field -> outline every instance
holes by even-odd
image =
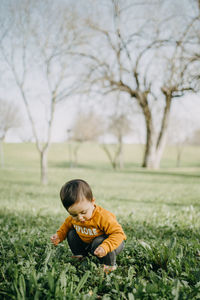
[[[0,299],[67,299],[71,300],[80,299],[125,299],[129,300],[138,299],[200,299],[200,152],[198,147],[186,147],[183,152],[181,166],[176,169],[176,152],[174,147],[167,148],[164,155],[160,170],[156,171],[145,170],[140,167],[143,151],[142,146],[127,145],[125,149],[125,168],[120,171],[113,171],[109,164],[105,155],[98,145],[84,144],[80,150],[79,157],[79,166],[75,168],[69,168],[69,156],[67,144],[52,145],[49,155],[49,182],[48,186],[42,186],[39,181],[39,156],[32,144],[5,144],[5,167],[0,170],[0,222],[1,226],[0,249]],[[81,263],[73,260],[66,241],[54,248],[49,238],[63,222],[67,215],[60,202],[59,191],[62,184],[71,178],[82,178],[89,182],[93,190],[97,203],[116,214],[127,236],[125,248],[118,258],[117,262],[118,266],[117,270],[108,275],[104,275],[95,257],[89,257]]]

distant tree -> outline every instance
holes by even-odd
[[[190,136],[189,143],[193,145],[200,146],[200,129],[196,129],[198,130],[195,130],[191,137]]]
[[[186,144],[188,144],[191,138],[191,137],[193,130],[192,125],[189,123],[192,122],[185,117],[183,116],[172,115],[170,119],[168,130],[167,140],[168,144],[173,144],[176,148],[176,167],[180,167],[182,155]],[[189,124],[188,125],[183,131],[183,129],[185,126],[185,124]]]
[[[192,81],[192,82],[195,87],[196,91],[200,92],[200,2],[199,0],[195,1],[196,5],[198,5],[197,14],[191,21],[188,26],[187,35],[187,43],[184,44],[185,56],[185,58],[187,62],[186,68],[189,75],[187,79],[188,81]]]
[[[27,125],[22,128],[22,129],[18,131],[18,136],[20,140],[20,142],[25,143],[34,143],[34,139],[32,131],[30,127],[28,125],[30,124],[27,124]]]
[[[126,135],[130,133],[131,129],[130,123],[128,119],[127,120],[127,115],[123,114],[118,115],[114,114],[110,118],[109,124],[108,124],[106,132],[112,134],[116,140],[116,143],[111,145],[110,144],[102,143],[101,145],[107,156],[113,168],[114,169],[118,169],[116,168],[122,169],[124,165],[123,160],[123,139]]]
[[[161,158],[166,141],[166,135],[172,103],[175,97],[180,97],[187,91],[195,89],[187,68],[189,59],[186,54],[185,49],[189,42],[191,34],[196,37],[200,26],[196,24],[197,20],[196,13],[193,13],[194,19],[188,17],[188,12],[181,5],[182,12],[186,16],[178,15],[174,8],[167,9],[168,1],[151,1],[141,2],[129,1],[107,0],[106,5],[98,6],[98,9],[106,15],[104,20],[95,17],[95,13],[87,18],[86,22],[90,36],[90,42],[86,48],[81,52],[76,54],[84,58],[86,62],[84,70],[86,74],[84,84],[92,91],[106,94],[118,91],[125,93],[130,96],[130,99],[135,99],[143,114],[146,130],[146,139],[145,148],[142,166],[149,168],[159,168]],[[154,110],[158,106],[163,107],[160,110],[160,123],[155,125],[157,117]],[[195,48],[199,45],[195,43]],[[97,1],[93,1],[97,5]]]
[[[98,114],[93,111],[88,111],[90,112],[79,112],[75,118],[72,126],[70,132],[68,129],[68,135],[69,151],[72,155],[70,164],[73,166],[77,166],[78,162],[78,152],[81,146],[84,142],[92,142],[97,141],[104,131],[104,124],[103,120]]]
[[[1,167],[4,167],[4,154],[3,143],[7,134],[10,129],[14,129],[20,127],[22,124],[22,115],[21,115],[19,107],[15,104],[9,101],[8,101],[1,99],[0,100],[0,142],[1,162]]]
[[[61,3],[52,3],[52,1],[29,1],[23,0],[10,2],[4,8],[4,14],[12,23],[12,27],[2,39],[0,45],[0,50],[1,56],[7,64],[11,80],[14,80],[16,86],[20,94],[25,107],[27,116],[32,130],[34,139],[40,158],[40,165],[41,183],[47,184],[48,180],[48,153],[51,141],[52,130],[57,103],[65,100],[71,95],[74,90],[74,69],[72,70],[72,59],[69,59],[68,52],[75,44],[80,43],[77,27],[75,24],[76,18],[72,5]],[[38,116],[43,111],[43,115],[40,119],[40,127],[38,128],[36,120]],[[38,112],[35,114],[34,105],[38,107]]]

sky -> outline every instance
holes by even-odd
[[[107,102],[108,97],[104,99],[100,99],[101,105],[96,101],[94,99],[80,100],[80,97],[73,96],[65,102],[57,105],[52,134],[52,142],[61,142],[66,140],[67,136],[67,129],[71,129],[74,118],[79,110],[88,110],[92,108],[99,113],[108,117],[114,112],[114,108]],[[1,73],[0,97],[17,104],[22,115],[22,119],[23,127],[9,131],[6,137],[6,142],[18,142],[22,140],[26,141],[29,139],[31,130],[27,118],[23,102],[13,79],[6,73],[2,77],[3,72]],[[184,130],[185,134],[189,134],[194,130],[200,128],[200,117],[199,119],[200,111],[200,95],[191,95],[191,94],[183,97],[174,99],[172,107],[172,118],[178,120],[180,119],[185,120],[185,126]],[[46,119],[48,110],[46,104],[47,89],[44,88],[45,84],[42,78],[38,77],[37,73],[33,69],[29,78],[28,89],[33,91],[31,108],[36,122],[38,131],[42,135],[45,130],[45,126],[41,121]],[[144,142],[145,136],[144,119],[139,115],[133,114],[128,117],[132,120],[134,129],[133,134],[129,134],[125,139],[125,142],[131,143],[132,142]],[[187,5],[188,1],[185,0],[181,2]],[[178,0],[176,4],[180,4]],[[18,36],[15,42],[17,43]],[[113,140],[109,137],[111,142]],[[102,107],[102,102],[104,103]]]
[[[182,140],[182,136],[189,136],[196,130],[200,129],[200,95],[191,95],[193,94],[182,97],[175,99],[172,106],[171,117],[178,127],[181,119],[181,130],[184,126],[184,130],[182,134],[180,129],[180,137]],[[67,140],[68,135],[67,130],[72,128],[74,119],[79,111],[86,109],[85,102],[80,102],[81,100],[75,97],[64,103],[58,104],[56,111],[53,129],[52,134],[52,142],[63,142]],[[22,113],[22,127],[15,129],[11,129],[8,133],[6,137],[6,142],[15,142],[28,141],[31,131],[22,102],[21,102],[19,98],[21,108],[20,112]],[[145,139],[145,131],[143,117],[140,115],[135,115],[134,113],[128,118],[133,119],[133,126],[134,128],[133,133],[128,134],[124,139],[124,143],[144,143]],[[98,113],[101,111],[106,109],[109,120],[109,115],[111,115],[113,110],[111,106],[109,109],[109,103],[104,104],[104,109],[97,102],[94,108],[93,101],[89,101],[87,105],[88,110],[95,109]],[[37,103],[33,110],[35,115],[37,115],[37,119],[38,127],[42,132],[43,129],[42,124],[39,120],[44,116],[38,109]],[[105,140],[108,142],[113,142],[114,140],[112,136],[108,135]],[[135,130],[135,121],[137,123],[137,127]],[[173,131],[173,128],[168,129]],[[1,92],[0,95],[1,98]]]

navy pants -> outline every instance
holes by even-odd
[[[67,235],[67,239],[69,246],[71,250],[74,255],[80,255],[87,256],[90,252],[93,256],[95,249],[109,236],[105,235],[102,235],[95,238],[94,239],[90,244],[83,242],[76,232],[76,230],[75,229],[71,229],[68,233]],[[124,240],[119,246],[119,247],[111,252],[110,252],[105,256],[101,258],[100,258],[96,256],[102,264],[114,266],[116,263],[116,256],[121,252],[124,247]]]

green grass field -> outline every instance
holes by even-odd
[[[0,299],[129,299],[200,299],[200,156],[200,149],[196,147],[186,147],[183,152],[181,167],[176,169],[176,152],[173,147],[167,148],[164,154],[160,171],[151,171],[140,168],[143,152],[142,146],[127,145],[124,152],[125,168],[117,172],[112,170],[103,151],[98,145],[86,144],[81,147],[79,154],[79,166],[75,168],[69,168],[68,144],[58,144],[52,145],[49,155],[49,184],[45,186],[40,185],[39,162],[39,156],[32,144],[5,144],[5,167],[0,170],[1,231],[0,246]],[[103,275],[100,267],[95,257],[91,257],[81,263],[75,262],[71,259],[71,254],[66,242],[54,247],[50,242],[49,237],[56,231],[67,215],[60,202],[59,191],[62,184],[71,178],[82,178],[90,183],[97,203],[116,214],[128,237],[123,251],[118,257],[118,269],[111,274]]]

